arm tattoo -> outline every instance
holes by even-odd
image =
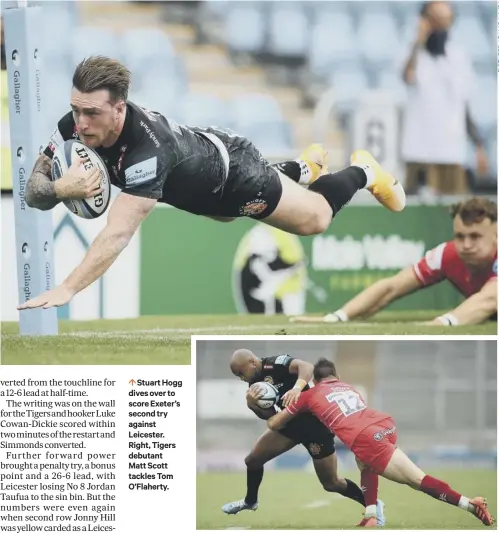
[[[52,161],[46,155],[42,154],[37,160],[32,173],[28,181],[26,189],[26,202],[29,207],[36,208],[42,210],[47,210],[51,209],[61,201],[56,196],[54,183],[51,179],[51,175]]]

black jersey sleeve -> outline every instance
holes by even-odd
[[[266,358],[264,365],[265,369],[275,372],[275,374],[281,376],[289,374],[289,367],[294,358],[286,354],[280,355]]]
[[[173,162],[168,156],[164,150],[159,149],[147,139],[138,145],[130,154],[126,156],[120,174],[121,182],[124,183],[123,192],[133,195],[155,199],[161,199],[163,192],[163,187],[166,179],[173,166]]]
[[[42,153],[51,159],[52,159],[56,148],[67,140],[72,139],[75,132],[75,124],[72,113],[71,111],[61,118],[51,136],[48,143]]]

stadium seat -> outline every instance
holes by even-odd
[[[168,36],[165,32],[155,28],[138,28],[127,30],[121,35],[120,44],[123,59],[128,67],[134,70],[142,70],[142,68],[147,68],[147,64],[150,58],[155,58],[160,57],[166,60],[171,59],[175,57],[175,51],[171,42]]]
[[[333,20],[339,16],[346,16],[350,18],[348,7],[344,1],[331,1],[309,0],[304,2],[305,11],[308,15],[310,21],[311,21],[314,27],[322,23],[329,23],[329,21]]]
[[[370,66],[376,69],[386,66],[393,66],[395,60],[399,50],[401,38],[396,26],[395,18],[389,12],[373,12],[360,16],[360,21],[357,36],[361,53]],[[380,31],[382,31],[382,38],[380,38]]]
[[[309,45],[310,32],[307,19],[301,4],[273,2],[270,13],[268,51],[272,54],[277,56],[294,57],[300,57],[305,55]]]
[[[225,29],[226,43],[232,51],[237,52],[256,53],[263,49],[265,42],[265,24],[266,20],[263,13],[264,7],[254,3],[245,3],[241,2],[242,6],[238,3],[234,3],[225,20]]]
[[[278,103],[273,96],[259,93],[251,93],[247,94],[241,94],[233,99],[232,106],[237,127],[243,127],[248,124],[267,122],[279,122],[283,119],[281,111]]]
[[[139,91],[132,90],[129,95],[129,99],[141,106],[160,113],[168,118],[172,118],[178,122],[182,122],[183,95],[170,87],[163,83],[153,86],[142,87]]]
[[[92,55],[103,55],[113,58],[120,59],[121,55],[116,36],[106,28],[81,26],[76,28],[73,33],[72,42],[72,57],[73,65],[77,64],[83,59]]]
[[[233,122],[228,106],[219,98],[213,95],[196,93],[189,93],[186,97],[183,102],[182,122],[188,125],[201,127],[216,126],[224,128],[232,128]]]
[[[408,20],[415,20],[418,16],[421,10],[421,2],[412,1],[408,0],[409,1],[395,1],[389,2],[389,6],[396,20],[399,27],[403,27]]]
[[[385,69],[379,73],[376,81],[375,88],[388,92],[391,92],[398,103],[402,103],[405,102],[407,95],[407,90],[402,78],[401,72],[394,69]]]
[[[211,13],[216,16],[224,18],[233,5],[233,2],[229,1],[219,0],[204,0],[203,8],[207,10],[208,13]]]
[[[392,11],[390,7],[391,2],[385,1],[376,0],[374,1],[361,1],[347,2],[348,10],[355,21],[366,15],[385,15],[392,16]]]
[[[493,45],[492,41],[487,35],[479,18],[475,16],[463,16],[458,18],[452,31],[452,38],[462,45],[469,55],[473,62],[481,64],[489,62],[493,52]]]
[[[257,124],[247,125],[242,128],[237,128],[236,131],[245,136],[261,151],[264,156],[270,158],[274,156],[290,157],[293,152],[293,143],[291,137],[291,130],[289,124],[284,121],[280,121],[272,122],[268,121]]]
[[[472,1],[466,0],[468,1],[456,1],[452,2],[452,7],[454,11],[456,18],[472,16],[473,17],[480,15],[480,4],[483,3],[479,0]]]
[[[471,99],[470,106],[473,119],[474,119],[483,135],[490,135],[496,129],[497,119],[497,77],[493,75],[479,77],[476,79],[473,93]]]
[[[335,99],[335,109],[341,113],[350,112],[353,108],[358,100],[365,91],[369,89],[369,80],[367,75],[361,64],[357,63],[343,66],[335,70],[329,78],[329,85],[334,89]]]
[[[338,65],[354,62],[358,60],[360,54],[352,23],[350,16],[340,13],[337,18],[332,19],[328,21],[323,20],[315,29],[312,35],[311,44],[309,54],[309,65],[311,72],[319,76],[328,77],[332,70]]]
[[[135,90],[148,90],[150,86],[155,86],[164,87],[165,91],[182,92],[184,95],[187,91],[188,82],[184,66],[181,58],[158,56],[148,58],[147,62],[136,63],[130,68],[132,76],[132,85]]]

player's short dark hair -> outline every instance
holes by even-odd
[[[110,95],[110,99],[113,104],[121,100],[127,101],[131,77],[130,71],[122,64],[118,61],[104,56],[91,56],[81,61],[77,66],[74,73],[72,82],[74,88],[83,93],[89,93],[104,89],[108,89]]]
[[[337,377],[336,369],[333,362],[325,358],[320,358],[314,366],[314,380],[319,381],[331,376]]]
[[[453,219],[459,215],[465,225],[470,225],[474,223],[479,223],[488,218],[493,222],[497,222],[497,204],[485,197],[473,197],[465,201],[456,204],[451,207],[450,211]]]

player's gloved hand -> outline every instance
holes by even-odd
[[[299,399],[301,392],[298,388],[294,388],[289,390],[283,395],[282,400],[283,407],[287,407],[289,405],[295,402]]]
[[[83,164],[85,160],[80,158],[71,165],[66,173],[59,179],[55,181],[54,186],[57,198],[62,199],[77,199],[90,198],[102,193],[104,189],[100,186],[101,178],[101,173],[99,168],[92,168],[88,170],[84,169]]]
[[[253,384],[248,390],[246,394],[246,398],[248,406],[249,405],[257,405],[257,400],[263,396],[264,392],[263,388],[260,387],[259,384]]]

